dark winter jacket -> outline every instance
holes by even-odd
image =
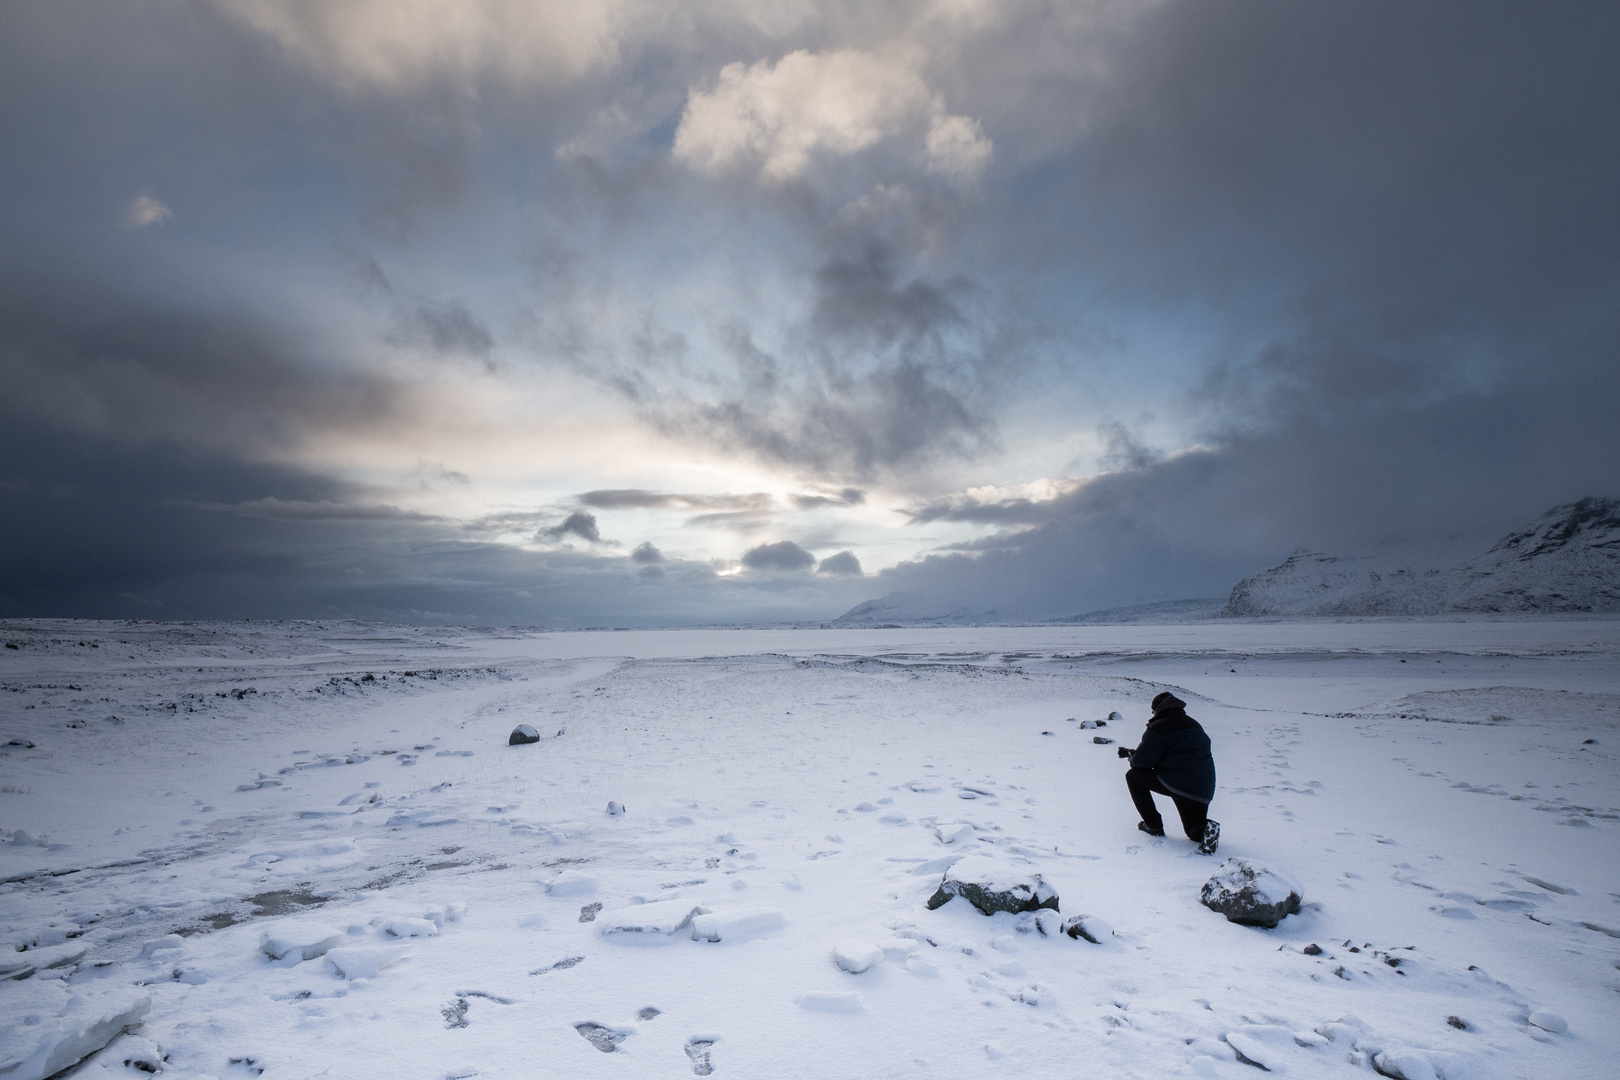
[[[1132,768],[1151,769],[1170,792],[1207,803],[1212,800],[1216,787],[1216,773],[1209,738],[1198,722],[1186,714],[1183,702],[1164,694],[1167,699],[1149,722],[1137,749],[1129,756]]]

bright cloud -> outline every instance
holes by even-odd
[[[949,172],[976,172],[990,156],[990,144],[974,119],[945,115],[943,104],[911,66],[886,56],[846,49],[817,54],[806,50],[791,52],[775,63],[726,64],[712,89],[692,93],[676,134],[674,156],[699,172],[717,173],[740,167],[758,167],[761,177],[778,182],[800,175],[816,156],[847,157],[931,120],[925,144],[930,165]]]
[[[149,194],[141,194],[130,201],[125,209],[124,222],[128,227],[143,228],[162,223],[172,216],[170,209],[160,201]]]

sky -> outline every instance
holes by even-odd
[[[1620,488],[1620,8],[1588,3],[933,2],[420,0],[71,0],[0,8],[0,615],[168,619],[357,617],[418,622],[566,627],[828,620],[865,599],[905,593],[915,608],[1044,619],[1161,600],[1216,596],[1301,547],[1426,567],[1471,557],[1556,504]]]

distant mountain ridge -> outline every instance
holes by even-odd
[[[1236,586],[1221,613],[1223,617],[1432,615],[1454,613],[1620,613],[1620,499],[1590,497],[1553,508],[1525,529],[1507,535],[1486,553],[1449,569],[1423,572],[1379,569],[1368,559],[1337,557],[1301,549],[1282,564],[1246,578]]]

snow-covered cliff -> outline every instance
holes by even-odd
[[[1620,612],[1620,500],[1590,497],[1552,509],[1525,529],[1508,535],[1486,553],[1445,571],[1382,570],[1366,559],[1336,557],[1300,550],[1280,565],[1246,578],[1234,588],[1223,616],[1280,616],[1420,615],[1471,612]]]

